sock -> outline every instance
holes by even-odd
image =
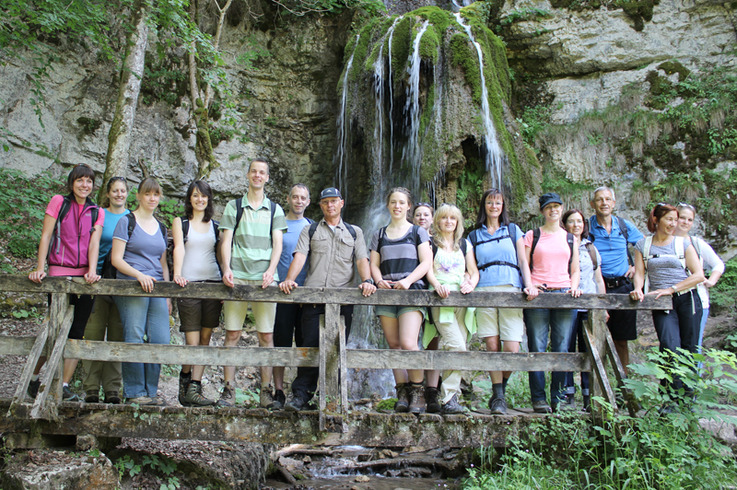
[[[40,377],[40,374],[35,374],[31,376],[31,381],[38,381]]]
[[[506,390],[506,389],[509,378],[503,378],[502,387],[503,387],[503,391],[505,394]]]
[[[190,383],[197,385],[201,385],[201,381],[197,380],[191,380]]]
[[[180,378],[187,379],[187,378],[191,378],[191,371],[186,373],[182,371],[180,371]]]
[[[500,398],[504,397],[504,387],[503,383],[496,383],[492,385],[493,395],[496,398]]]

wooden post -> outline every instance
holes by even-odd
[[[53,348],[50,356],[47,360],[45,368],[40,378],[41,384],[30,414],[32,418],[52,417],[56,410],[56,405],[61,401],[61,391],[63,367],[62,355],[72,323],[74,308],[69,304],[68,295],[63,293],[54,293],[52,297],[49,315],[49,341],[53,343]],[[47,405],[46,400],[55,377],[57,379],[52,394],[51,403]]]
[[[44,350],[48,336],[49,328],[49,318],[48,316],[41,325],[33,345],[29,353],[20,378],[19,383],[16,389],[13,400],[8,411],[8,416],[15,411],[17,407],[24,399],[26,395],[30,381],[32,375],[36,365]]]
[[[616,404],[615,395],[611,387],[603,361],[606,355],[606,340],[607,328],[604,321],[604,312],[597,310],[590,310],[588,320],[585,324],[585,338],[592,362],[592,377],[591,388],[593,396],[603,396],[612,406],[616,408]],[[592,412],[596,417],[601,418],[602,414],[601,407],[592,400]]]
[[[320,414],[319,419],[321,431],[330,430],[334,428],[333,424],[327,424],[326,411],[343,416],[342,395],[340,386],[341,370],[345,371],[345,358],[344,346],[342,350],[343,360],[341,364],[340,333],[340,304],[329,303],[325,305],[325,315],[321,317],[319,357],[319,404]]]

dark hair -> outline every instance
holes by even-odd
[[[431,212],[431,216],[434,216],[435,211],[433,207],[430,203],[424,202],[420,202],[416,203],[412,212],[413,217],[414,215],[419,208],[424,207],[428,208]]]
[[[413,209],[413,201],[410,190],[404,187],[393,187],[388,193],[386,199],[386,205],[389,206],[389,201],[391,197],[394,193],[400,193],[405,195],[407,199],[409,210]]]
[[[309,200],[310,196],[310,192],[308,186],[302,183],[298,183],[296,184],[295,184],[290,188],[289,195],[291,198],[291,193],[294,188],[301,188],[307,191],[308,197]]]
[[[77,164],[71,171],[68,176],[67,181],[67,189],[71,194],[73,191],[73,185],[75,181],[81,178],[86,177],[91,178],[94,188],[94,183],[95,175],[93,170],[86,164]]]
[[[678,214],[677,208],[669,204],[663,203],[658,203],[651,211],[650,215],[647,222],[647,228],[651,233],[655,233],[657,228],[657,224],[660,220],[664,216],[669,213],[674,211]]]
[[[561,226],[565,229],[566,222],[569,217],[574,214],[578,213],[582,217],[583,225],[583,230],[581,236],[583,238],[588,238],[589,234],[589,230],[588,221],[582,211],[576,208],[572,208],[574,209],[570,209],[563,214],[561,222]]]
[[[115,182],[119,181],[123,182],[127,190],[129,189],[128,184],[126,178],[121,176],[116,176],[109,179],[106,186],[106,192],[108,193],[112,190],[112,186]]]
[[[214,213],[213,198],[213,194],[211,188],[208,183],[202,180],[194,180],[189,186],[186,194],[185,205],[185,213],[188,219],[193,219],[193,208],[191,202],[191,198],[196,188],[200,193],[208,198],[208,202],[204,212],[203,222],[209,222]]]
[[[506,204],[506,200],[502,191],[495,188],[493,188],[486,191],[481,198],[475,227],[480,228],[486,224],[487,218],[485,203],[486,199],[489,197],[501,196],[503,204],[501,213],[499,218],[500,226],[507,226],[510,222]]]

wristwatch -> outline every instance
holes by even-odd
[[[367,283],[371,285],[375,285],[375,280],[374,282],[373,278],[368,278],[363,281],[363,283]]]

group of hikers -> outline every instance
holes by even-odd
[[[708,292],[724,271],[724,264],[704,240],[689,235],[697,212],[691,204],[657,204],[649,214],[646,238],[633,223],[613,214],[617,198],[609,186],[596,189],[590,202],[595,214],[588,218],[578,209],[564,210],[560,195],[548,192],[538,198],[544,225],[526,233],[510,220],[504,192],[492,188],[482,195],[474,228],[464,237],[464,216],[454,204],[413,203],[409,190],[397,186],[385,198],[391,222],[373,233],[367,246],[362,229],[342,221],[343,196],[338,188],[328,187],[318,195],[322,218],[316,222],[304,216],[311,199],[308,187],[298,183],[289,190],[287,212],[263,193],[269,178],[269,164],[260,158],[249,163],[247,194],[227,203],[220,222],[214,221],[213,192],[204,180],[193,181],[186,192],[184,216],[175,218],[172,225],[173,255],[171,277],[167,260],[167,228],[154,217],[163,191],[153,178],[145,178],[138,187],[136,210],[127,211],[128,185],[124,177],[114,177],[106,184],[108,207],[101,209],[90,200],[95,176],[89,165],[76,165],[67,178],[68,196],[54,195],[46,209],[36,268],[28,277],[36,283],[49,276],[83,276],[90,285],[103,277],[138,281],[144,291],[152,294],[156,282],[171,279],[182,288],[191,282],[210,282],[266,288],[278,286],[286,295],[299,286],[327,288],[355,287],[354,272],[360,277],[359,290],[368,297],[378,289],[429,289],[446,299],[452,292],[493,291],[522,293],[531,302],[541,293],[568,294],[619,293],[640,301],[646,294],[672,297],[672,310],[651,312],[662,350],[696,352],[701,344],[709,306]],[[587,311],[574,309],[425,307],[396,305],[375,307],[390,349],[466,351],[471,333],[482,339],[487,351],[518,353],[526,333],[528,352],[571,352],[585,350],[582,333]],[[224,346],[237,346],[250,306],[260,347],[319,347],[320,318],[325,304],[309,304],[177,299],[181,327],[187,345],[207,345],[223,314]],[[73,295],[74,314],[69,339],[169,344],[171,299],[151,296],[134,297]],[[160,364],[85,361],[85,402],[164,404],[158,390]],[[460,404],[462,372],[395,369],[397,412],[458,414],[467,410]],[[299,367],[287,400],[283,367],[261,367],[260,405],[268,409],[298,411],[309,407],[318,385],[318,367]],[[224,366],[224,384],[217,401],[203,396],[201,381],[205,366],[183,365],[179,377],[179,402],[185,406],[232,406],[235,402],[235,367]],[[573,373],[553,372],[547,398],[544,372],[528,373],[533,411],[546,414],[574,401]],[[607,323],[623,365],[629,364],[628,341],[637,339],[636,310],[609,310]],[[506,388],[511,371],[492,371],[491,414],[507,414]],[[63,373],[63,399],[80,400],[68,386],[78,361],[65,358]],[[668,387],[674,401],[690,395],[690,389],[677,378]],[[38,393],[43,357],[36,367],[27,392],[33,398]],[[589,378],[582,372],[581,387],[584,411],[590,407]],[[350,334],[353,305],[341,305],[346,337]]]

